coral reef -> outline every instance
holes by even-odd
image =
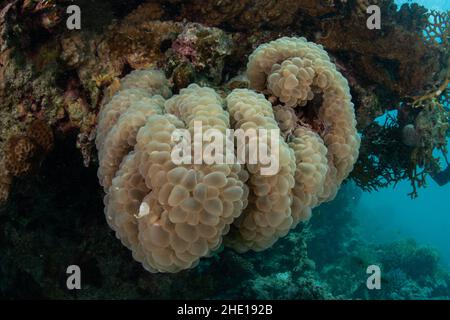
[[[348,79],[360,130],[368,127],[377,116],[408,99],[422,101],[424,97],[433,97],[439,100],[447,96],[445,82],[448,64],[448,14],[428,11],[416,4],[404,5],[398,10],[391,0],[379,1],[383,16],[383,35],[357,26],[365,23],[365,2],[328,1],[324,2],[304,1],[300,4],[284,1],[241,0],[235,3],[208,1],[174,1],[130,1],[126,3],[79,1],[85,12],[82,31],[70,32],[65,27],[63,18],[67,1],[48,2],[10,1],[1,6],[0,24],[1,40],[0,66],[1,125],[4,137],[20,133],[26,125],[25,119],[42,115],[55,130],[56,134],[63,137],[73,131],[78,132],[77,146],[82,154],[86,166],[96,160],[94,144],[96,121],[104,95],[112,96],[117,89],[118,79],[133,69],[157,66],[165,70],[176,92],[193,82],[209,86],[219,86],[242,71],[242,58],[252,52],[257,45],[284,36],[295,35],[299,29],[307,39],[324,45],[341,73]],[[4,152],[5,141],[0,139],[0,154]],[[235,84],[245,87],[245,81]],[[361,159],[371,156],[366,152]]]
[[[171,48],[167,50],[165,54],[167,58],[166,69],[172,76],[176,91],[177,90],[184,88],[191,83],[218,85],[222,83],[223,71],[225,64],[225,58],[231,54],[233,42],[232,43],[231,35],[217,28],[209,28],[199,24],[193,23],[189,23],[184,26],[183,30],[172,43]]]
[[[338,58],[353,55],[352,69],[364,70],[365,79],[360,79],[367,84],[377,84],[387,89],[387,91],[398,96],[415,94],[424,90],[426,86],[440,70],[439,60],[431,60],[427,58],[430,53],[429,47],[421,40],[421,33],[425,27],[426,19],[421,17],[418,25],[413,28],[401,24],[415,19],[404,19],[406,14],[410,17],[416,11],[423,10],[419,7],[411,9],[407,14],[406,8],[398,11],[392,11],[392,1],[380,1],[381,14],[383,15],[383,29],[387,34],[381,35],[381,31],[373,32],[366,28],[358,27],[365,24],[366,15],[353,15],[348,19],[332,19],[326,37],[319,38],[318,42],[324,45],[329,51],[338,53]],[[347,41],[350,37],[356,41]],[[418,43],[412,48],[411,43]],[[345,55],[339,54],[345,51]],[[409,54],[405,55],[406,50]]]
[[[24,183],[16,184],[11,200],[5,209],[0,210],[1,261],[0,278],[0,297],[8,299],[12,297],[23,298],[91,299],[95,298],[124,299],[193,299],[240,298],[246,286],[246,297],[264,296],[256,283],[273,273],[290,272],[298,285],[290,284],[292,296],[299,299],[322,299],[333,297],[314,275],[311,263],[307,261],[304,236],[293,232],[269,249],[257,255],[240,255],[228,249],[200,262],[198,268],[175,274],[151,274],[143,271],[109,230],[104,218],[97,213],[102,210],[101,193],[98,189],[94,168],[84,168],[82,158],[71,145],[57,144],[54,151],[43,165],[41,179],[34,179],[28,190],[24,190]],[[77,292],[66,290],[66,267],[75,262],[83,269],[83,289]],[[271,294],[271,298],[278,298],[279,289]],[[60,229],[59,224],[66,224],[70,228]],[[74,142],[77,136],[73,134],[70,139]],[[75,200],[72,194],[81,194]],[[66,178],[61,181],[61,174]],[[78,170],[67,170],[74,167]]]
[[[362,192],[351,182],[342,187],[336,199],[332,202],[322,205],[312,217],[310,223],[303,233],[306,233],[308,257],[314,261],[317,275],[336,299],[447,299],[450,295],[450,275],[447,268],[441,264],[436,250],[427,246],[420,246],[413,240],[402,240],[380,244],[373,244],[367,240],[367,235],[360,232],[358,220],[354,217],[354,209]],[[382,273],[381,282],[381,290],[368,290],[366,286],[367,275],[366,270],[367,266],[372,264],[379,265]]]
[[[239,298],[309,298],[405,299],[449,297],[450,277],[436,266],[436,256],[428,249],[415,248],[402,255],[406,261],[423,261],[428,266],[416,274],[383,256],[384,247],[372,248],[350,233],[353,226],[350,211],[339,193],[333,204],[317,207],[308,228],[301,224],[273,246],[257,255],[251,252],[242,256],[228,249],[200,262],[198,268],[171,275],[145,273],[129,258],[100,215],[102,190],[96,188],[97,154],[95,138],[102,102],[110,102],[118,91],[149,89],[123,89],[120,80],[134,70],[155,67],[163,70],[175,94],[193,83],[212,88],[223,98],[235,88],[250,89],[250,82],[244,76],[246,58],[260,45],[282,37],[303,37],[325,47],[332,65],[347,79],[361,136],[360,157],[349,177],[365,190],[375,190],[407,179],[413,184],[412,196],[418,196],[418,187],[426,187],[426,176],[441,169],[433,153],[440,149],[444,152],[448,137],[449,69],[449,15],[411,3],[396,7],[393,0],[379,0],[383,18],[383,30],[377,31],[365,29],[367,1],[275,1],[271,0],[205,1],[143,1],[76,0],[83,10],[82,30],[67,31],[65,8],[74,1],[0,1],[0,251],[0,296],[30,298]],[[301,104],[305,89],[308,106],[321,107],[324,95],[318,82],[308,86],[298,81],[301,71],[294,56],[277,62],[274,70],[269,66],[266,76],[271,76],[270,92],[263,88],[285,140],[303,162],[305,170],[295,172],[296,185],[293,189],[304,202],[295,221],[308,218],[316,199],[302,194],[319,194],[323,165],[329,167],[329,159],[323,159],[323,128],[317,118],[303,112],[300,106],[285,106],[286,102]],[[103,178],[100,183],[108,188],[121,161],[137,142],[131,139],[124,144],[111,136],[118,144],[112,147],[117,153],[99,155]],[[361,286],[365,276],[362,264],[382,260],[387,262],[385,291],[377,295]],[[65,290],[65,267],[75,261],[85,270],[85,290],[76,294]],[[134,116],[115,122],[119,132],[132,137],[149,110],[136,104]],[[36,134],[27,132],[34,119],[40,119],[53,131],[55,148],[46,150]],[[154,107],[164,98],[147,97]],[[39,177],[30,174],[40,167]],[[395,248],[415,247],[402,243]],[[376,121],[384,113],[386,121]],[[309,129],[297,130],[299,124]],[[122,227],[130,228],[127,219]],[[232,233],[239,229],[231,225]],[[24,173],[25,177],[12,177]]]
[[[34,179],[29,189],[25,191],[23,182],[15,187],[7,207],[0,210],[1,261],[0,278],[0,298],[107,299],[251,299],[259,298],[280,299],[402,299],[450,298],[450,275],[436,265],[435,251],[420,247],[409,241],[388,244],[385,256],[384,245],[374,247],[366,244],[357,231],[351,212],[361,192],[347,184],[342,187],[336,199],[316,209],[307,228],[299,226],[271,248],[259,253],[238,254],[228,249],[201,261],[197,268],[174,274],[151,274],[143,271],[121,247],[120,243],[109,230],[104,218],[97,213],[102,210],[101,193],[96,186],[95,168],[83,168],[83,159],[71,145],[58,144],[43,166],[41,179]],[[83,291],[66,291],[66,267],[76,262],[83,270]],[[365,290],[367,264],[378,263],[383,263],[382,290]],[[399,262],[418,262],[423,260],[430,262],[418,269],[421,280],[414,273],[408,274],[412,268],[403,269]],[[75,142],[77,136],[72,134],[71,141]],[[80,198],[74,198],[72,194],[80,194]],[[63,229],[57,225],[71,226]]]

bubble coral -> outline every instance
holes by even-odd
[[[235,223],[236,232],[231,233],[228,244],[237,250],[242,252],[251,249],[259,251],[268,248],[280,237],[286,235],[293,223],[291,208],[292,200],[292,190],[294,186],[295,159],[294,153],[281,138],[278,153],[279,169],[276,175],[261,175],[260,164],[255,165],[247,164],[247,170],[250,175],[248,185],[251,192],[249,200],[249,206]],[[247,130],[252,129],[279,129],[270,102],[262,95],[246,89],[236,89],[226,98],[228,107],[234,128]]]
[[[320,202],[327,201],[334,197],[341,183],[351,171],[359,153],[360,138],[357,133],[355,115],[347,80],[339,73],[322,46],[309,42],[304,38],[284,37],[268,43],[261,45],[250,55],[247,67],[247,75],[249,79],[251,88],[270,94],[279,100],[284,107],[291,107],[297,116],[297,124],[303,128],[302,132],[306,133],[311,131],[319,135],[317,142],[327,148],[328,167],[327,176],[323,191],[319,196]],[[282,117],[283,112],[278,110],[278,117]],[[286,118],[291,117],[292,112]]]
[[[107,99],[100,113],[96,142],[100,160],[99,179],[106,192],[104,200],[106,220],[123,244],[132,250],[133,257],[151,272],[176,272],[196,266],[200,258],[211,255],[223,242],[239,252],[264,250],[302,221],[308,219],[314,206],[333,198],[342,182],[351,170],[358,154],[359,140],[355,127],[356,123],[347,82],[330,61],[325,51],[319,46],[309,43],[303,38],[282,38],[258,48],[249,58],[248,75],[251,87],[262,92],[245,89],[235,89],[223,99],[213,89],[192,84],[164,102],[170,95],[166,80],[160,71],[154,70],[135,71],[121,80],[121,88],[111,99]],[[187,129],[191,136],[195,133],[194,124],[201,121],[203,131],[216,128],[226,140],[220,153],[233,158],[231,162],[209,164],[204,161],[197,162],[194,154],[194,164],[187,163],[175,164],[171,156],[177,145],[172,136],[179,129]],[[236,156],[242,149],[249,155],[248,141],[235,149],[226,131],[230,129],[275,129],[276,151],[259,135],[258,143],[266,142],[263,148],[276,153],[279,165],[276,171],[268,175],[262,175],[262,164],[236,162]],[[293,108],[289,111],[290,121],[283,123],[287,131],[280,133],[278,119],[286,108]],[[203,142],[202,152],[212,146],[212,142]],[[275,99],[280,108],[273,108],[271,101]],[[189,146],[196,148],[195,142],[188,141]],[[262,93],[272,95],[268,100]]]
[[[227,233],[230,225],[246,204],[245,187],[239,176],[241,166],[237,164],[229,165],[207,165],[177,166],[172,162],[171,151],[176,144],[170,139],[175,128],[186,128],[193,131],[194,121],[202,121],[204,128],[213,127],[222,131],[229,127],[229,117],[227,112],[223,110],[223,100],[211,89],[192,85],[165,103],[166,114],[153,103],[142,104],[141,97],[131,102],[134,96],[132,89],[122,90],[105,106],[101,115],[97,140],[100,162],[99,177],[108,193],[105,198],[107,220],[125,245],[131,248],[134,258],[142,263],[146,269],[152,272],[159,271],[174,272],[195,266],[199,258],[208,254],[221,244],[223,234]],[[113,180],[104,175],[107,161],[103,161],[111,151],[105,142],[112,141],[114,137],[127,137],[114,143],[120,148],[112,150],[115,160],[124,155],[120,143],[126,146],[135,146],[134,151],[125,156]],[[100,134],[105,126],[111,128],[106,138]],[[137,119],[129,130],[125,125],[127,120]],[[132,98],[123,100],[119,105],[116,101],[120,96]],[[157,71],[147,71],[154,76],[160,75]],[[151,110],[147,114],[136,111],[146,109]],[[122,109],[123,115],[115,114]]]

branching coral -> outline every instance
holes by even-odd
[[[428,105],[424,105],[421,109],[414,108],[410,105],[402,105],[398,116],[388,115],[384,125],[374,123],[363,130],[363,142],[361,150],[365,157],[360,157],[351,176],[361,188],[370,191],[389,186],[403,180],[409,180],[413,190],[409,195],[414,198],[418,196],[417,188],[426,187],[426,177],[437,173],[440,169],[439,159],[435,157],[434,150],[440,150],[446,155],[447,138],[449,128],[448,113],[443,107],[432,101]]]
[[[426,20],[418,28],[423,43],[430,51],[435,50],[437,60],[441,66],[440,70],[432,73],[433,77],[424,88],[416,88],[414,96],[404,96],[400,98],[401,102],[397,108],[399,112],[397,117],[389,116],[383,127],[373,122],[363,130],[364,144],[362,148],[364,155],[357,164],[355,171],[351,174],[359,186],[369,190],[373,190],[393,184],[405,179],[410,181],[413,189],[409,196],[418,197],[417,188],[426,186],[426,176],[435,174],[441,170],[439,161],[432,152],[439,150],[446,154],[449,115],[447,110],[450,75],[449,34],[449,14],[442,12],[432,11],[428,13],[419,13]],[[404,12],[409,8],[403,6]]]
[[[360,188],[366,191],[375,191],[381,188],[394,184],[403,179],[407,179],[407,168],[409,168],[409,163],[408,158],[404,155],[409,155],[408,147],[400,142],[401,136],[401,129],[397,123],[389,118],[387,122],[382,125],[374,123],[365,128],[362,134],[361,155],[355,165],[355,167],[350,176]]]
[[[448,92],[450,81],[450,16],[449,12],[442,12],[433,10],[427,14],[428,22],[424,30],[425,43],[440,50],[445,53],[444,57],[442,62],[444,66],[438,75],[442,79],[438,79],[438,82],[433,89],[422,95],[413,97],[413,107],[420,107],[427,104],[434,99],[438,99],[442,96],[448,104]]]
[[[435,157],[434,150],[440,150],[445,157],[447,153],[447,133],[450,127],[449,122],[449,116],[447,111],[434,100],[433,100],[420,111],[414,122],[414,132],[416,133],[419,143],[412,146],[410,160],[411,162],[409,176],[413,189],[411,196],[416,198],[417,194],[416,186],[421,187],[426,186],[426,179],[427,175],[432,175],[438,173],[441,169],[440,163],[439,159]]]
[[[311,214],[311,208],[333,198],[342,182],[351,170],[358,155],[359,138],[356,132],[356,122],[347,83],[320,46],[309,43],[303,38],[283,38],[261,46],[251,55],[248,66],[248,75],[252,87],[272,96],[267,100],[263,94],[246,89],[235,89],[223,100],[213,89],[192,84],[177,95],[164,102],[169,95],[167,81],[159,71],[153,70],[134,71],[122,80],[119,91],[111,98],[107,98],[100,114],[96,142],[100,160],[99,179],[105,190],[105,213],[109,224],[123,244],[131,249],[135,259],[151,272],[175,272],[194,267],[201,257],[209,256],[224,242],[238,251],[264,250]],[[265,132],[257,134],[258,148],[275,155],[278,166],[274,172],[263,174],[263,162],[251,163],[236,160],[243,150],[247,162],[252,151],[249,146],[251,139],[236,147],[227,132],[228,128]],[[200,123],[204,132],[214,128],[225,140],[221,149],[216,150],[212,141],[203,141],[201,154],[213,147],[214,153],[225,156],[227,160],[224,164],[198,159],[195,124]],[[174,136],[178,129],[186,129],[195,140],[183,140],[194,152],[194,161],[175,163],[172,152],[178,148]],[[292,122],[283,124],[288,130],[280,134],[277,117],[291,106]],[[274,131],[276,144],[268,143],[267,139]],[[287,82],[290,90],[283,90]],[[270,101],[280,106],[274,108]]]
[[[450,41],[450,21],[449,12],[447,12],[432,10],[427,16],[429,21],[425,29],[425,39],[433,44],[438,46],[442,44],[448,45]]]

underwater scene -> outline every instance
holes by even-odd
[[[450,2],[445,0],[109,0],[0,0],[0,300],[113,300],[450,300],[450,56]]]

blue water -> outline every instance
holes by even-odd
[[[439,250],[443,262],[450,270],[450,184],[440,188],[432,179],[428,179],[428,188],[419,190],[419,197],[413,200],[406,194],[412,190],[409,182],[401,182],[394,188],[388,188],[374,193],[364,193],[358,205],[356,213],[361,222],[362,234],[366,235],[366,240],[380,243],[407,238],[414,238],[418,243],[430,245]]]
[[[434,10],[450,10],[450,1],[446,0],[416,0],[412,1],[408,0],[398,0],[396,1],[395,1],[399,6],[404,3],[410,3],[414,2],[424,6],[427,8]]]
[[[419,197],[411,200],[407,194],[412,190],[409,181],[401,182],[395,187],[388,188],[372,193],[364,193],[356,210],[356,216],[361,221],[362,234],[365,235],[367,241],[382,243],[400,239],[411,238],[415,239],[418,243],[432,246],[439,250],[443,264],[450,270],[450,184],[440,187],[429,177],[427,188],[419,190]],[[450,10],[450,1],[438,0],[417,0],[416,2],[428,8],[438,10]],[[412,1],[395,1],[399,4],[408,3]]]

